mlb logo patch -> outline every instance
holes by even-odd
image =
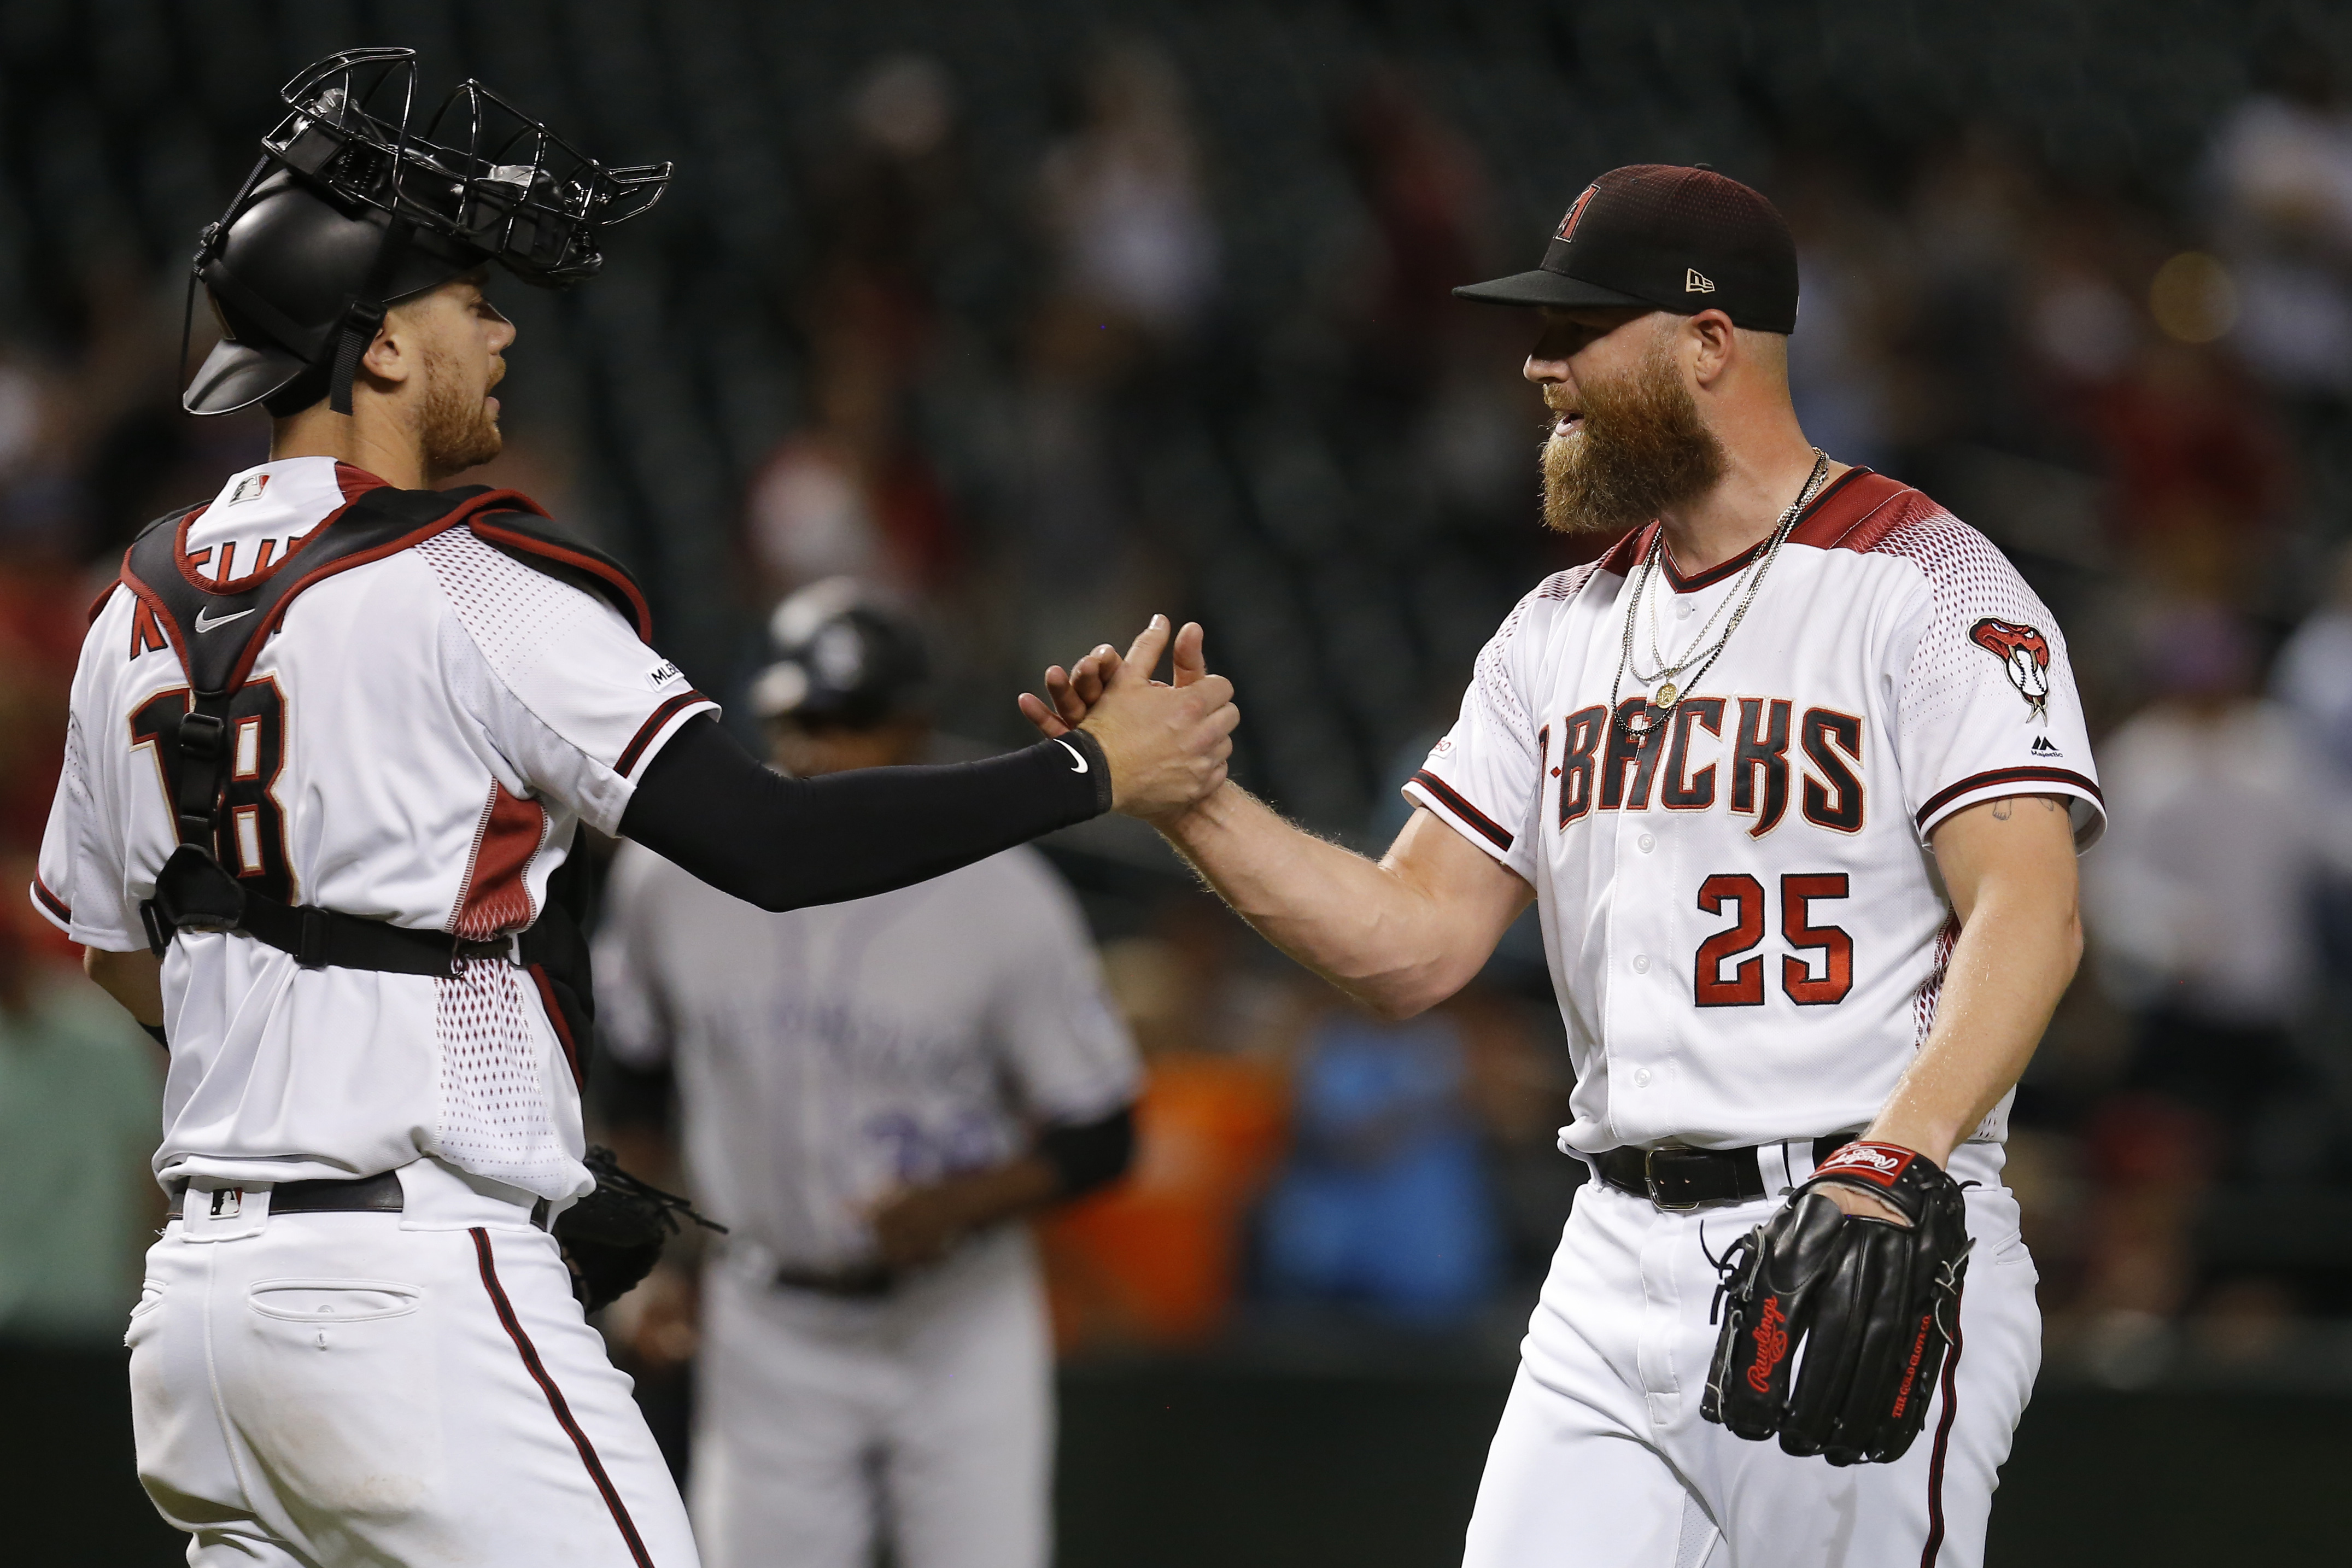
[[[270,476],[264,474],[250,475],[240,480],[230,495],[226,504],[234,505],[257,499],[264,493],[268,483]]]

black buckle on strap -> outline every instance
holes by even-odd
[[[1658,1209],[1677,1212],[1695,1210],[1706,1196],[1696,1191],[1698,1173],[1710,1169],[1720,1156],[1709,1152],[1666,1144],[1645,1152],[1642,1174],[1648,1197]]]
[[[226,725],[219,716],[200,711],[189,711],[181,718],[177,733],[178,747],[184,756],[202,761],[213,761],[221,755]]]

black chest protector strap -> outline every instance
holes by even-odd
[[[217,594],[183,571],[178,542],[187,510],[159,520],[143,531],[125,556],[121,580],[162,625],[191,683],[185,711],[163,721],[156,744],[169,787],[179,844],[157,875],[154,896],[140,905],[151,946],[160,955],[179,931],[243,932],[314,968],[331,966],[446,977],[460,958],[503,956],[541,968],[533,949],[546,949],[549,968],[572,970],[578,935],[573,910],[552,907],[521,937],[480,943],[269,897],[227,868],[224,800],[235,747],[229,709],[261,648],[299,592],[337,573],[380,560],[462,524],[517,560],[602,594],[645,636],[648,629],[645,601],[625,568],[559,531],[520,493],[473,486],[440,493],[383,488],[368,491],[306,537],[269,578],[238,593]],[[565,1012],[586,1012],[586,976],[553,974]],[[558,1019],[573,1035],[585,1029],[583,1016]]]

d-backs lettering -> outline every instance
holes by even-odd
[[[1791,743],[1801,750],[1796,797],[1802,818],[1821,827],[1851,835],[1864,824],[1864,718],[1830,708],[1811,707],[1795,721],[1792,699],[1687,697],[1644,739],[1625,722],[1647,705],[1638,695],[1621,702],[1613,723],[1607,705],[1594,704],[1559,721],[1560,752],[1556,761],[1550,749],[1554,726],[1544,726],[1537,737],[1546,773],[1558,781],[1557,826],[1563,830],[1592,811],[1648,811],[1654,793],[1661,809],[1695,812],[1725,804],[1730,812],[1756,818],[1748,832],[1759,838],[1779,826],[1791,803]]]

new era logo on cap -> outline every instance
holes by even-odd
[[[1685,292],[1697,292],[1711,293],[1716,290],[1716,285],[1695,268],[1686,268]]]

